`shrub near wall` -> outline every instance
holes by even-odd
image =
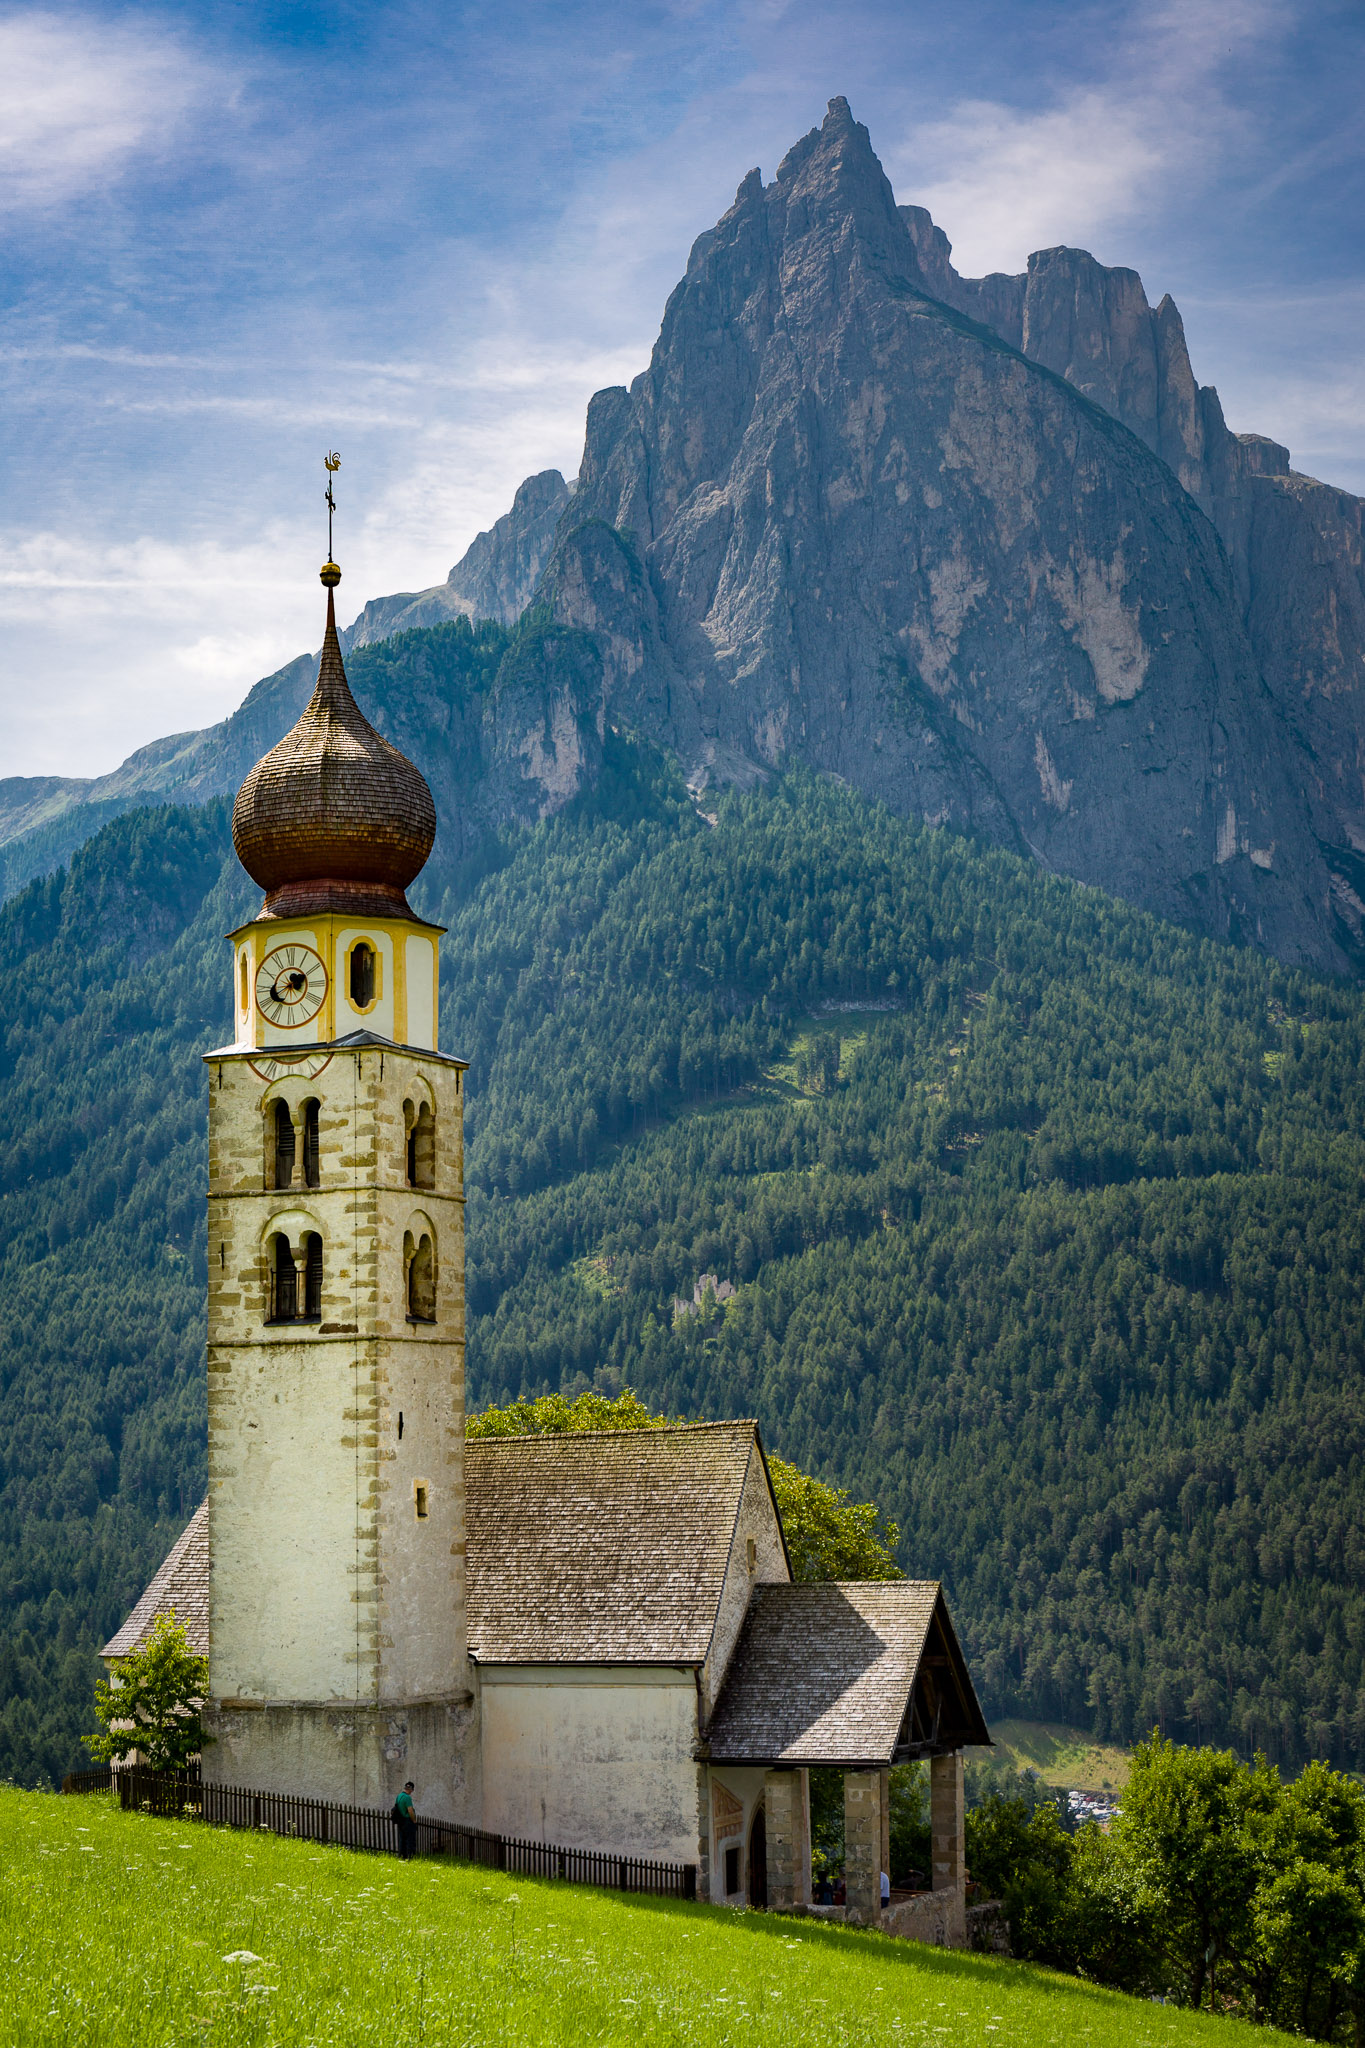
[[[1155,1735],[1137,1749],[1121,1815],[1107,1835],[1092,1824],[1069,1836],[1055,1807],[993,1797],[967,1815],[967,1861],[972,1877],[1005,1900],[1015,1954],[1117,1987],[1282,2027],[1325,2042],[1365,2040],[1365,1793],[1347,1776],[1315,1762],[1289,1785],[1261,1757],[1246,1765],[1230,1752],[1181,1748]]]

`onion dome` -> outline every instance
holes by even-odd
[[[345,672],[335,624],[334,591],[341,572],[329,559],[320,575],[328,591],[326,628],[317,683],[310,702],[291,731],[257,763],[240,788],[233,811],[233,839],[242,866],[267,893],[262,918],[289,917],[334,911],[373,916],[413,916],[403,893],[429,857],[436,831],[435,806],[426,780],[411,761],[373,729],[354,701]]]

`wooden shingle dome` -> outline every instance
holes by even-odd
[[[434,841],[437,820],[430,790],[419,769],[372,727],[354,700],[345,673],[336,629],[333,591],[341,572],[329,561],[321,576],[328,589],[326,628],[317,683],[312,698],[291,731],[257,763],[240,788],[233,813],[233,843],[244,868],[267,893],[262,918],[313,915],[331,911],[411,917],[404,891],[426,862]]]

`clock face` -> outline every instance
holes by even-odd
[[[309,1054],[289,1054],[267,1055],[249,1060],[249,1064],[258,1077],[270,1083],[283,1075],[307,1079],[314,1079],[330,1064],[331,1054],[316,1052]]]
[[[293,1028],[306,1023],[319,1013],[327,994],[328,978],[323,961],[308,946],[287,944],[270,951],[257,970],[255,986],[258,1009],[268,1022],[283,1028]]]

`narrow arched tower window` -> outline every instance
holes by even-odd
[[[356,1009],[365,1009],[373,1003],[375,995],[375,953],[369,945],[362,942],[353,947],[350,955],[349,978],[350,1001]]]
[[[294,1125],[287,1103],[280,1098],[274,1104],[273,1183],[274,1189],[286,1189],[292,1186],[296,1152],[296,1138]]]
[[[319,1118],[320,1106],[317,1099],[310,1099],[303,1104],[304,1127],[303,1132],[303,1175],[305,1184],[310,1187],[317,1187],[319,1183]]]
[[[270,1250],[270,1284],[269,1321],[274,1322],[295,1321],[298,1317],[299,1277],[293,1251],[287,1235],[279,1234],[272,1239]]]
[[[435,1182],[435,1160],[434,1117],[429,1105],[422,1103],[409,1123],[407,1138],[407,1178],[412,1187],[431,1188]]]
[[[424,1231],[415,1246],[410,1233],[405,1236],[407,1279],[408,1318],[413,1321],[434,1322],[436,1318],[434,1252],[431,1237]]]
[[[316,1233],[308,1233],[303,1240],[304,1294],[301,1316],[308,1320],[320,1319],[322,1310],[323,1252],[321,1236]]]

